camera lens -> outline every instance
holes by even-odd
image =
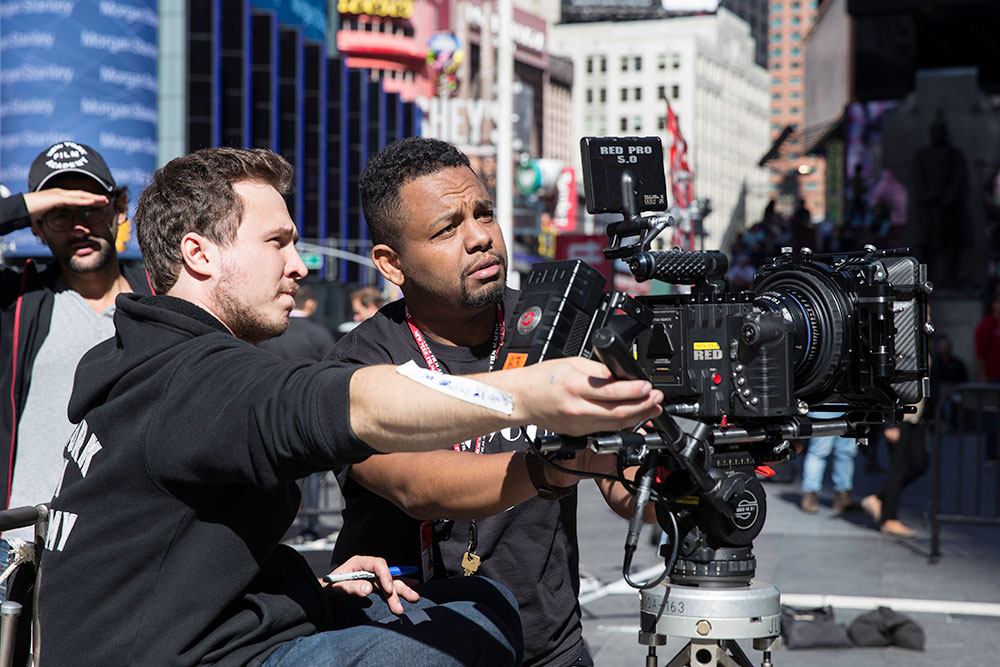
[[[793,328],[792,360],[794,365],[794,378],[795,394],[808,403],[820,403],[831,394],[846,357],[846,347],[849,309],[843,292],[820,271],[825,265],[801,263],[792,268],[782,268],[762,278],[755,287],[755,306],[764,311],[778,312]]]

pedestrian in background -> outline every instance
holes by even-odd
[[[384,305],[385,301],[384,295],[378,288],[371,286],[366,286],[350,292],[350,299],[353,315],[353,321],[359,323],[371,317]]]
[[[993,286],[992,297],[988,310],[982,317],[975,330],[974,336],[978,381],[988,383],[1000,383],[1000,284]],[[997,414],[992,412],[984,412],[983,423],[985,439],[985,458],[987,462],[996,462],[998,458],[997,425]]]
[[[854,461],[857,451],[857,443],[855,439],[841,436],[827,436],[810,439],[803,466],[802,494],[800,507],[805,513],[816,514],[819,509],[819,493],[822,488],[828,460],[832,454],[833,460],[831,475],[835,494],[832,508],[833,514],[838,515],[857,505],[853,497]],[[809,417],[820,418],[830,416],[810,412]]]
[[[925,401],[918,404],[916,413],[905,415],[901,425],[888,427],[883,432],[890,454],[890,465],[882,486],[878,493],[867,496],[861,500],[861,506],[879,525],[882,533],[898,537],[911,537],[915,535],[915,531],[900,521],[898,515],[901,497],[903,489],[924,474],[929,466],[929,458],[925,442],[925,433],[923,417]]]

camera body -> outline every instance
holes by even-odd
[[[638,300],[653,311],[652,325],[636,337],[636,358],[670,402],[691,405],[689,413],[700,419],[718,420],[722,417],[752,419],[799,415],[809,409],[892,408],[918,402],[925,395],[924,380],[927,376],[926,321],[924,268],[912,257],[873,250],[850,256],[814,256],[799,250],[772,259],[756,273],[752,292],[703,291],[688,295],[642,297]]]
[[[926,298],[931,289],[924,266],[902,250],[875,250],[825,255],[787,249],[758,269],[751,291],[727,292],[725,278],[729,260],[721,252],[649,251],[650,229],[663,228],[662,219],[641,214],[667,208],[660,138],[584,138],[581,142],[588,211],[624,213],[622,222],[609,224],[607,256],[624,259],[636,277],[692,286],[690,294],[631,297],[621,292],[604,292],[604,276],[580,261],[537,263],[523,285],[515,323],[500,355],[500,364],[507,368],[561,356],[591,356],[590,339],[594,332],[606,326],[632,344],[631,352],[655,387],[663,392],[672,412],[714,425],[739,422],[758,423],[800,416],[811,410],[838,412],[858,411],[883,422],[895,421],[905,408],[926,396],[928,385],[928,332]]]

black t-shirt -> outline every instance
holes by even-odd
[[[482,560],[478,573],[501,582],[513,592],[520,606],[525,645],[525,665],[570,665],[582,651],[582,631],[578,599],[579,584],[576,515],[577,495],[573,493],[557,502],[532,498],[496,516],[476,520],[477,552]],[[388,500],[368,491],[348,476],[349,467],[336,471],[345,499],[342,528],[334,550],[333,563],[341,563],[355,553],[382,556],[395,565],[419,565],[421,556],[420,521],[407,515]],[[427,367],[404,317],[404,301],[390,303],[343,338],[331,352],[330,358],[354,363],[399,365],[413,359],[422,367]],[[470,521],[460,520],[452,522],[436,522],[434,576],[462,576],[461,560],[468,546]],[[493,340],[472,348],[443,345],[424,337],[443,371],[453,374],[467,374],[487,371]],[[483,442],[485,453],[520,451],[529,448],[524,428],[518,427],[487,435]],[[509,289],[504,304],[508,328],[519,293]]]

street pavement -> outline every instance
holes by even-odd
[[[774,585],[781,593],[783,603],[801,607],[833,605],[837,622],[845,625],[877,606],[886,606],[915,620],[926,631],[926,649],[921,652],[894,647],[797,650],[780,649],[771,655],[775,667],[821,667],[847,665],[854,667],[929,667],[933,666],[992,667],[1000,664],[1000,526],[942,525],[942,558],[935,564],[929,563],[929,527],[926,519],[930,496],[930,474],[924,476],[904,491],[901,520],[918,531],[916,538],[904,540],[883,536],[860,509],[835,517],[831,512],[832,494],[828,481],[817,516],[799,511],[798,470],[801,458],[779,472],[785,481],[767,483],[768,518],[754,545],[757,561],[757,579]],[[638,595],[622,581],[621,571],[626,522],[608,509],[593,483],[583,482],[580,490],[579,525],[582,605],[585,637],[599,667],[643,667],[648,649],[638,644]],[[632,573],[647,574],[663,563],[647,536],[655,527],[646,526],[633,562]],[[865,471],[863,455],[858,455],[855,497],[859,498],[878,489],[883,473]],[[322,541],[299,546],[318,572],[325,571],[331,545]],[[687,643],[674,637],[656,651],[662,667]],[[743,641],[739,642],[755,666],[760,664],[762,654]],[[323,519],[334,532],[340,519],[335,515]],[[1000,476],[995,468],[985,469],[993,485]],[[995,486],[987,487],[988,497],[996,496]]]
[[[799,510],[798,468],[801,460],[789,463],[795,473],[793,481],[767,483],[768,515],[763,531],[753,544],[757,560],[757,579],[774,585],[781,593],[783,603],[798,607],[833,606],[837,622],[845,625],[878,606],[886,606],[913,619],[925,630],[926,648],[922,652],[899,648],[783,649],[771,654],[775,667],[821,667],[847,665],[855,667],[928,667],[932,666],[993,667],[1000,664],[1000,526],[942,525],[942,557],[937,564],[929,564],[929,527],[925,518],[930,498],[930,474],[926,475],[905,490],[900,520],[917,530],[917,538],[902,540],[883,536],[860,509],[835,517],[830,509],[834,495],[827,484],[819,514],[808,515]],[[581,492],[581,567],[587,576],[582,593],[585,636],[600,667],[642,667],[648,650],[638,644],[638,596],[623,585],[620,574],[626,523],[612,514],[591,484]],[[859,454],[855,479],[857,499],[878,489],[882,474],[864,470],[864,457]],[[643,535],[632,571],[650,568],[663,561]],[[687,641],[670,637],[666,647],[657,648],[660,666],[666,664]],[[740,644],[754,665],[760,664],[762,654],[741,640]],[[988,475],[998,476],[995,467],[986,469]]]

